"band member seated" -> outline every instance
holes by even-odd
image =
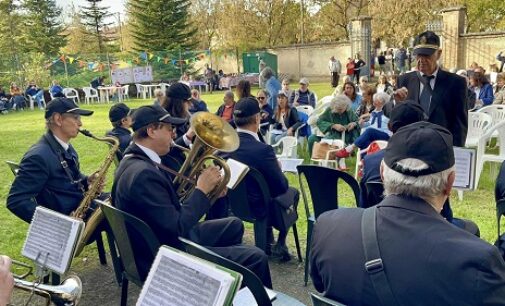
[[[126,104],[122,103],[115,103],[111,108],[109,112],[109,118],[113,127],[113,129],[107,132],[106,135],[111,136],[118,138],[120,145],[120,151],[122,154],[131,142],[131,134],[130,129],[132,121],[131,116],[132,111]]]
[[[282,172],[274,151],[272,147],[260,141],[258,137],[258,132],[261,120],[259,104],[255,98],[247,97],[239,100],[236,105],[234,111],[234,120],[236,124],[240,142],[238,149],[227,156],[243,163],[259,171],[264,177],[269,187],[272,198],[279,196],[287,192],[289,187],[288,181]],[[280,230],[276,244],[274,244],[272,225],[278,224],[283,221],[275,219],[273,210],[267,211],[265,207],[253,206],[253,213],[260,217],[269,215],[268,243],[271,248],[272,255],[279,258],[282,261],[289,261],[291,257],[286,244],[286,239],[288,232]],[[261,192],[256,184],[247,184],[249,203],[258,203],[257,199],[261,197]]]
[[[82,125],[81,116],[92,116],[93,111],[81,109],[72,99],[64,98],[56,98],[47,104],[45,115],[47,131],[36,144],[31,147],[21,160],[19,171],[11,187],[7,200],[7,208],[17,216],[27,222],[31,222],[32,217],[38,204],[67,215],[77,208],[82,199],[89,185],[98,176],[94,175],[86,176],[79,170],[79,161],[77,153],[69,141],[79,135],[79,129]]]
[[[184,237],[202,245],[223,256],[249,268],[262,280],[264,285],[268,287],[272,286],[267,257],[264,252],[254,246],[241,245],[244,229],[241,220],[234,217],[198,222],[211,208],[211,204],[207,196],[222,179],[220,171],[217,167],[209,167],[202,171],[197,180],[195,190],[181,204],[174,189],[171,176],[161,162],[160,157],[170,152],[175,125],[184,124],[184,119],[173,117],[160,106],[141,106],[134,112],[132,127],[134,131],[133,142],[128,148],[116,172],[112,191],[113,203],[120,209],[141,219],[149,225],[161,243],[174,247],[181,247],[177,237]],[[147,249],[133,237],[133,247],[141,272],[144,279],[153,260],[146,251]]]
[[[418,122],[401,127],[389,140],[381,166],[386,198],[376,206],[366,209],[337,209],[321,214],[317,220],[313,232],[310,263],[314,287],[328,297],[346,305],[503,305],[505,293],[505,264],[497,248],[448,222],[441,215],[441,210],[450,194],[455,178],[455,161],[452,136],[449,130],[429,122]],[[374,213],[375,223],[362,218],[363,214]],[[370,225],[376,232],[368,231]]]

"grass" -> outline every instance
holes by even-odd
[[[4,161],[8,160],[19,162],[24,154],[41,136],[45,130],[44,125],[43,112],[36,110],[32,111],[16,112],[0,116],[0,176],[0,202],[5,203],[12,182],[13,176]],[[459,203],[454,192],[451,198],[451,202],[455,216],[472,220],[480,226],[482,238],[492,243],[496,238],[495,206],[493,193],[495,178],[498,172],[498,166],[486,164],[478,190],[470,192],[465,192],[464,200]],[[6,209],[5,205],[0,205],[0,254],[5,254],[17,259],[22,259],[21,252],[28,225],[16,217]],[[107,153],[108,149],[106,145],[80,135],[72,141],[80,157],[81,165],[83,173],[90,173],[98,169]],[[81,106],[96,111],[92,117],[82,117],[83,127],[89,130],[97,136],[102,135],[111,127],[108,118],[108,112],[110,105],[95,104]],[[203,94],[202,98],[208,105],[210,111],[216,111],[222,100],[223,92],[215,92],[211,94]],[[298,228],[302,246],[305,245],[306,230],[305,211],[301,201],[299,212]],[[320,98],[330,94],[334,90],[327,84],[313,84],[310,89],[315,91]],[[351,190],[345,186],[340,186],[341,203],[353,203]],[[150,100],[133,100],[125,101],[131,107],[136,108],[142,105],[151,104]],[[299,187],[298,179],[295,175],[287,174],[291,186]],[[84,252],[84,256],[97,257],[93,247],[88,247]],[[113,168],[108,175],[108,189],[111,189]],[[353,170],[353,165],[350,161],[348,165]],[[252,231],[248,225],[248,232]],[[309,155],[304,153],[305,158]],[[255,95],[256,90],[252,89]]]

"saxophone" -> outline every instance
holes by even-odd
[[[105,142],[110,145],[110,149],[106,158],[101,166],[93,183],[88,186],[88,189],[76,210],[72,212],[71,216],[77,219],[84,220],[86,216],[88,216],[83,236],[78,243],[75,254],[76,257],[81,253],[84,247],[86,246],[97,227],[102,221],[104,217],[100,207],[96,207],[95,210],[90,212],[90,207],[92,202],[100,193],[100,186],[104,179],[110,166],[114,160],[116,153],[119,148],[119,140],[115,137],[97,137],[88,131],[86,130],[79,130],[79,132],[86,136],[94,139],[98,141]]]

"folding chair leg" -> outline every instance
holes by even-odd
[[[127,306],[128,287],[129,282],[127,278],[123,275],[121,285],[121,298],[120,305],[123,306]]]
[[[300,262],[302,262],[303,259],[302,258],[300,246],[297,229],[296,223],[294,223],[292,227],[292,229],[295,241],[296,249],[299,261]]]
[[[101,232],[97,234],[96,241],[97,249],[98,253],[101,266],[102,265],[106,265],[107,263],[106,257],[105,250],[102,237]]]
[[[308,275],[310,256],[310,251],[311,239],[313,227],[313,222],[309,220],[308,222],[307,231],[307,236],[306,255],[304,271],[304,286],[307,286],[308,280]]]
[[[106,233],[110,251],[110,254],[115,274],[118,285],[121,285],[122,277],[122,271],[123,271],[121,262],[117,252],[113,234],[112,233],[110,228],[106,228]]]
[[[264,251],[266,251],[267,241],[267,222],[266,218],[262,220],[257,220],[254,222],[254,226],[255,246],[257,247]]]

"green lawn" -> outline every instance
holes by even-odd
[[[44,132],[43,111],[35,110],[0,115],[0,143],[1,161],[9,160],[19,162],[23,155],[33,143],[37,141]],[[495,207],[493,191],[495,178],[497,174],[497,166],[491,168],[488,164],[484,170],[478,190],[465,193],[464,201],[458,202],[455,192],[451,200],[455,216],[473,220],[479,225],[483,239],[492,242],[496,239]],[[15,258],[21,259],[20,253],[27,229],[27,225],[9,212],[4,205],[0,205],[0,254],[6,254]],[[95,171],[99,168],[108,150],[106,145],[80,135],[80,136],[71,142],[79,153],[83,172],[88,173]],[[108,119],[108,112],[110,105],[83,105],[82,108],[88,108],[96,112],[92,117],[82,117],[83,127],[98,135],[103,135],[110,126]],[[5,203],[13,176],[5,163],[0,162],[0,202]],[[222,100],[223,92],[215,92],[211,94],[203,94],[202,99],[206,101],[211,111],[216,111]],[[305,215],[302,202],[300,203],[298,228],[303,247],[305,245],[306,229]],[[320,98],[330,94],[333,90],[327,83],[311,85],[311,89],[315,91]],[[125,103],[134,108],[151,103],[151,100],[130,100]],[[341,195],[344,203],[351,203],[351,190],[342,186]],[[288,175],[291,186],[298,186],[298,178],[293,175]],[[87,256],[96,257],[96,253],[91,247],[83,253]],[[108,185],[111,185],[112,171],[109,171]],[[254,95],[257,89],[252,89]],[[353,165],[349,163],[351,170]]]

